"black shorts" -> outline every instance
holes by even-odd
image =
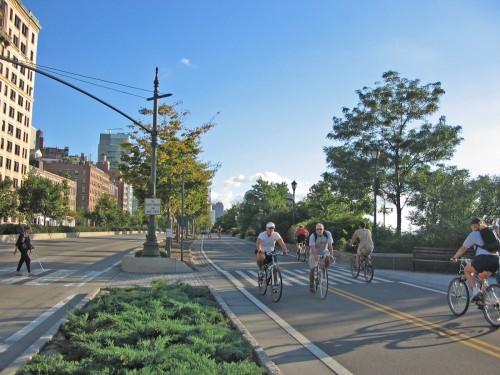
[[[494,274],[499,268],[499,257],[495,255],[478,255],[472,259],[471,263],[475,270],[479,273],[485,271],[489,271]]]
[[[300,234],[298,235],[297,236],[297,243],[301,243],[300,242],[304,243],[306,242],[306,238],[305,234]]]

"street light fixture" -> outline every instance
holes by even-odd
[[[375,160],[374,177],[373,187],[374,201],[374,206],[373,227],[373,241],[375,245],[377,234],[377,181],[377,172],[378,160],[380,155],[380,151],[378,148],[374,148],[371,152],[372,159]]]
[[[293,197],[292,214],[292,224],[295,224],[295,193],[297,185],[297,183],[294,179],[291,184],[293,193]]]

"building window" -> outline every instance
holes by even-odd
[[[6,158],[6,162],[5,167],[6,169],[11,170],[12,166],[12,161],[10,159]]]
[[[15,161],[14,164],[14,172],[19,172],[19,162]]]
[[[21,135],[22,133],[21,129],[17,128],[16,129],[16,138],[20,140],[21,139]]]
[[[7,141],[7,145],[6,150],[8,152],[12,152],[13,146],[13,145],[11,141]]]
[[[14,131],[14,127],[13,125],[9,123],[8,126],[8,128],[7,133],[11,135],[13,135]]]
[[[21,149],[19,145],[15,145],[14,147],[14,151],[15,155],[18,155],[19,157],[20,153],[20,149]]]

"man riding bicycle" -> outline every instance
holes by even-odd
[[[297,244],[301,243],[306,244],[307,239],[309,235],[309,231],[303,226],[299,226],[296,230],[295,232],[296,242]]]
[[[358,225],[358,229],[354,233],[349,245],[353,246],[356,240],[359,239],[359,243],[356,256],[356,267],[359,268],[360,262],[360,256],[367,256],[368,260],[371,259],[370,255],[374,249],[374,244],[372,238],[371,231],[365,228],[367,223],[361,221]]]
[[[319,261],[321,255],[325,257],[323,258],[324,264],[324,269],[326,270],[330,262],[334,260],[333,245],[333,239],[332,234],[328,231],[324,231],[324,225],[319,222],[316,226],[315,234],[314,232],[309,238],[310,256],[309,261],[310,273],[309,271],[310,291],[315,294],[314,281],[314,273]]]

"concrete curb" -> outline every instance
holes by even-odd
[[[279,369],[255,339],[241,322],[227,305],[217,291],[211,287],[208,287],[212,295],[216,300],[224,312],[225,315],[230,319],[232,323],[242,334],[245,340],[251,345],[260,365],[266,368],[269,375],[281,375],[282,373]]]

